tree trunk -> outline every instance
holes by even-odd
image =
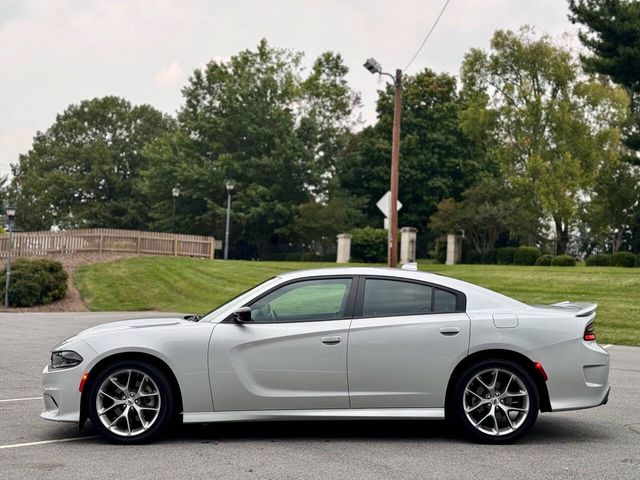
[[[616,254],[619,250],[622,242],[623,236],[623,231],[621,228],[620,231],[612,235],[612,253]]]

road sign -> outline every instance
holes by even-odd
[[[390,210],[391,192],[387,191],[379,200],[375,205],[379,208],[386,218],[388,218],[390,214]],[[403,207],[401,203],[398,199],[397,204],[397,210],[399,210]]]

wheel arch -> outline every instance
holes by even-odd
[[[106,357],[102,359],[93,366],[88,373],[87,380],[83,387],[81,396],[79,424],[81,428],[89,415],[89,393],[98,374],[108,366],[118,361],[133,361],[137,360],[144,361],[151,364],[165,374],[175,395],[175,410],[174,415],[180,415],[183,410],[183,403],[181,390],[175,374],[168,364],[158,357],[148,353],[136,352],[120,352]]]
[[[450,406],[456,381],[466,370],[477,362],[490,359],[501,360],[508,360],[514,362],[527,371],[535,382],[539,398],[539,407],[541,412],[551,412],[551,408],[548,390],[545,381],[536,369],[534,365],[534,361],[522,354],[511,350],[503,349],[487,349],[469,355],[459,362],[451,374],[447,387],[445,399],[445,414],[449,417]]]

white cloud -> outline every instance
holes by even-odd
[[[157,72],[154,77],[154,81],[158,87],[179,87],[183,80],[183,69],[177,61],[173,61],[170,65],[163,69]]]

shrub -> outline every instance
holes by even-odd
[[[635,267],[635,256],[630,252],[618,252],[611,255],[610,260],[610,266],[627,267]]]
[[[547,254],[539,256],[536,260],[535,263],[536,266],[551,266],[554,258],[552,255],[548,255]]]
[[[636,267],[640,267],[640,254],[637,254],[636,256],[636,260],[635,265]]]
[[[514,260],[514,256],[517,249],[514,247],[505,247],[497,249],[497,263],[501,265],[513,264]]]
[[[474,250],[471,250],[466,253],[464,260],[464,263],[469,264],[482,264],[483,262],[483,255]]]
[[[38,305],[44,305],[63,298],[67,291],[67,275],[61,263],[53,260],[45,259],[38,259],[32,260],[20,258],[13,261],[11,275],[11,283],[9,291],[9,305],[15,307],[28,307]],[[2,272],[0,294],[3,298],[5,293],[6,266]]]
[[[586,266],[610,266],[610,255],[606,254],[595,254],[590,256],[586,260]]]
[[[516,249],[514,256],[513,261],[516,265],[535,265],[537,258],[541,256],[541,253],[539,249],[535,247],[521,246]]]
[[[495,249],[491,249],[484,254],[483,259],[483,263],[486,264],[496,264],[497,262],[497,250]]]
[[[446,263],[447,246],[447,240],[442,238],[437,240],[436,241],[434,256],[434,259],[436,263],[442,264]]]
[[[351,232],[352,237],[351,250],[351,259],[356,262],[384,263],[387,258],[387,250],[388,234],[385,229],[378,229],[369,227],[356,229]]]
[[[576,264],[575,260],[572,256],[568,255],[560,255],[553,258],[551,264],[553,266],[563,266],[561,267],[575,266]]]

